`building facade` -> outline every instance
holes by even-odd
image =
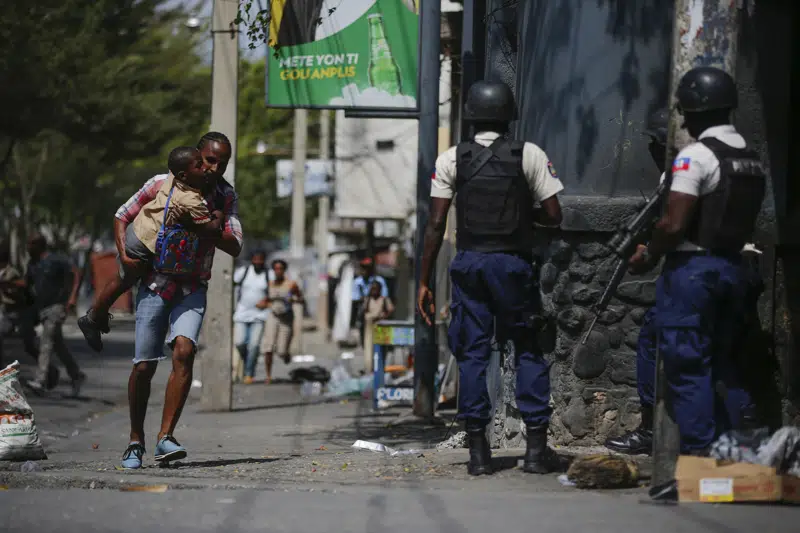
[[[590,445],[635,427],[639,421],[639,402],[636,391],[635,348],[642,317],[655,300],[655,275],[626,277],[585,346],[579,340],[592,318],[591,307],[601,295],[613,269],[613,260],[603,246],[613,231],[657,187],[659,176],[642,133],[647,116],[668,103],[672,44],[673,3],[658,0],[620,1],[465,0],[460,75],[461,95],[472,81],[482,78],[507,83],[515,92],[520,113],[513,130],[516,138],[538,144],[547,152],[566,188],[561,197],[565,218],[560,231],[542,235],[537,253],[543,302],[558,318],[558,337],[548,357],[552,364],[553,439],[556,443]],[[760,151],[772,177],[756,243],[764,250],[760,267],[768,285],[759,305],[764,336],[745,357],[756,368],[770,375],[784,423],[800,422],[800,357],[797,349],[800,330],[800,234],[797,229],[800,212],[800,187],[789,179],[798,163],[788,157],[792,146],[797,144],[797,135],[789,128],[792,82],[797,88],[796,6],[792,3],[764,0],[742,6],[737,75],[740,88],[740,108],[734,117],[739,130]],[[501,371],[503,385],[495,418],[496,445],[509,447],[522,444],[522,427],[514,402],[513,356],[507,353]],[[465,127],[459,128],[461,139],[469,134]]]

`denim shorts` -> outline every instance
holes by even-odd
[[[147,361],[158,361],[168,358],[164,351],[165,345],[171,346],[176,338],[180,336],[190,339],[196,348],[206,308],[206,289],[202,288],[184,296],[179,292],[170,300],[166,300],[148,288],[140,287],[136,301],[136,319],[134,364]]]

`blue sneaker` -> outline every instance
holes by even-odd
[[[145,448],[140,442],[131,442],[123,455],[121,466],[124,469],[138,469],[142,467],[142,460],[143,456],[146,452]]]
[[[180,445],[174,437],[168,434],[159,441],[155,449],[155,460],[161,462],[166,462],[183,459],[188,455],[184,447]]]

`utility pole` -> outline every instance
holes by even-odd
[[[211,411],[230,411],[232,407],[232,366],[233,340],[232,336],[233,294],[232,276],[234,264],[233,257],[216,249],[207,295],[207,310],[204,331],[204,347],[201,359],[201,374],[202,380],[201,409]],[[213,45],[211,130],[223,133],[231,140],[232,154],[224,177],[230,184],[235,184],[235,171],[237,139],[238,77],[239,55],[238,30],[233,22],[237,15],[238,5],[237,0],[214,0],[212,26]]]
[[[305,244],[305,170],[307,151],[307,143],[308,109],[294,109],[294,127],[291,220],[290,235],[290,255],[296,261],[304,258]],[[293,307],[294,314],[293,327],[292,351],[296,353],[303,353],[303,335],[304,305],[295,303]],[[302,286],[302,279],[297,279],[298,285]],[[306,271],[305,269],[297,268],[296,272]]]
[[[328,228],[330,205],[330,198],[326,191],[318,198],[318,238],[317,249],[321,272],[319,279],[320,287],[318,301],[318,331],[323,334],[323,339],[327,339],[329,313],[328,288]],[[331,116],[329,110],[320,110],[320,157],[326,164],[330,157],[330,136]]]
[[[723,69],[735,78],[739,24],[739,10],[736,2],[699,2],[695,0],[676,0],[673,33],[673,46],[670,91],[670,104],[671,116],[668,135],[667,156],[667,168],[670,168],[678,151],[692,141],[687,132],[681,128],[683,119],[676,107],[676,90],[681,77],[691,69],[700,66],[712,66]],[[653,468],[652,485],[657,487],[674,479],[675,467],[680,448],[680,439],[677,425],[667,409],[667,397],[663,361],[658,353],[656,364],[657,371],[654,422]]]
[[[430,201],[431,177],[435,169],[438,146],[439,104],[441,3],[435,0],[423,2],[420,8],[421,23],[420,40],[419,120],[418,141],[418,159],[416,228],[415,295],[419,290],[425,228],[428,222]],[[428,326],[419,314],[415,312],[414,327],[414,375],[415,383],[414,414],[423,418],[433,418],[436,402],[435,379],[438,368],[438,349],[436,341],[436,325]],[[431,294],[435,294],[435,275],[430,280]]]
[[[307,145],[307,133],[308,109],[294,109],[293,169],[292,182],[291,226],[290,231],[290,249],[292,258],[300,258],[304,256],[305,234],[305,192],[304,188]]]
[[[464,106],[469,88],[476,82],[484,78],[484,64],[483,60],[485,45],[485,29],[482,24],[486,16],[486,3],[481,0],[463,0],[463,14],[461,56],[462,69],[459,93],[459,101],[454,108],[458,121],[461,141],[466,141],[470,139],[470,128],[462,119]]]

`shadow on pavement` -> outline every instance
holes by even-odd
[[[240,459],[231,459],[200,461],[195,461],[187,462],[179,461],[157,465],[162,469],[200,468],[206,468],[241,465],[248,464],[265,464],[274,462],[288,460],[285,458],[244,458]]]
[[[403,417],[403,411],[396,410],[379,412],[375,413],[371,412],[371,401],[360,401],[356,415],[351,415],[352,423],[334,428],[328,433],[327,438],[331,441],[351,444],[357,440],[363,440],[377,442],[391,447],[400,446],[411,446],[425,448],[430,448],[444,440],[449,430],[449,424],[431,423],[423,420],[411,419],[406,419],[396,424],[391,423]]]

